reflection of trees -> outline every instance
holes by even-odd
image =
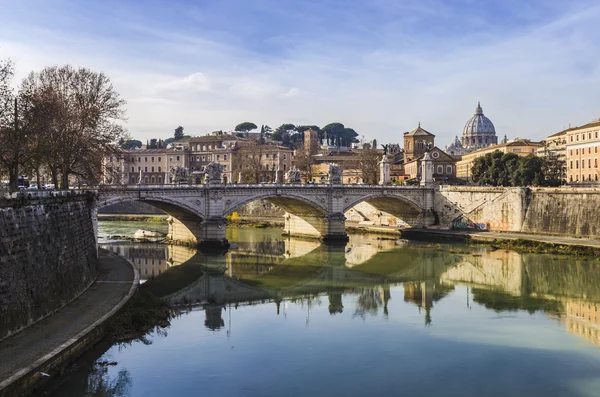
[[[380,306],[382,306],[383,302],[381,295],[379,290],[375,288],[365,288],[361,290],[361,291],[357,300],[357,307],[354,316],[358,316],[364,318],[368,315],[376,315]]]
[[[130,390],[132,383],[131,375],[127,369],[120,370],[115,378],[111,379],[108,373],[108,369],[106,363],[100,362],[96,362],[93,366],[87,378],[86,392],[84,396],[105,397],[118,397],[130,395]]]
[[[473,300],[474,301],[484,306],[485,308],[494,310],[498,312],[526,310],[531,314],[541,310],[550,313],[559,313],[561,304],[559,301],[536,298],[529,296],[514,296],[500,290],[491,289],[472,288]]]

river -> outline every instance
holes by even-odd
[[[59,396],[354,396],[380,395],[435,396],[600,396],[600,263],[595,259],[581,260],[573,257],[526,254],[463,244],[436,244],[401,241],[370,235],[353,235],[346,246],[327,246],[315,241],[282,237],[279,229],[230,228],[227,237],[233,245],[225,255],[207,255],[182,246],[113,242],[102,246],[130,258],[139,268],[144,286],[186,308],[168,329],[149,335],[146,340],[123,344],[100,343],[44,395]],[[136,222],[125,224],[100,222],[100,236],[131,234],[138,228],[158,229]]]

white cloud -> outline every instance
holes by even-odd
[[[308,22],[293,31],[274,31],[262,42],[256,26],[225,24],[210,31],[185,27],[167,30],[142,20],[133,25],[124,19],[122,27],[131,35],[116,38],[87,36],[82,32],[35,28],[17,21],[5,26],[17,32],[27,28],[28,34],[2,38],[0,57],[9,56],[17,62],[21,77],[30,70],[53,64],[71,63],[105,71],[128,104],[128,129],[141,139],[170,134],[176,125],[183,125],[188,133],[199,134],[217,129],[228,129],[245,120],[275,126],[285,122],[322,125],[334,121],[341,121],[368,138],[377,138],[379,142],[401,141],[403,132],[414,128],[418,121],[437,136],[436,143],[441,147],[459,134],[479,100],[501,136],[543,138],[569,124],[582,124],[599,115],[600,92],[592,89],[600,76],[600,63],[597,57],[600,35],[595,26],[600,8],[577,8],[557,14],[550,19],[504,30],[496,29],[493,21],[480,16],[475,19],[465,18],[461,28],[482,27],[469,35],[435,31],[436,25],[426,23],[436,15],[436,7],[442,7],[450,20],[463,14],[433,0],[402,3],[374,2],[377,12],[398,16],[398,21],[381,21],[363,14],[357,19],[353,9],[341,10],[334,27],[321,23],[320,5],[311,3],[291,15],[285,4],[265,8],[274,21],[294,22],[286,17]],[[538,15],[535,7],[519,8],[520,2],[513,2],[515,9],[525,13],[524,20],[535,21]],[[220,14],[195,10],[206,24]],[[338,26],[344,19],[349,26]]]

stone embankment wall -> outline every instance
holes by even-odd
[[[0,340],[14,333],[53,312],[72,300],[87,288],[97,277],[97,252],[93,221],[94,215],[94,197],[90,194],[70,192],[38,193],[29,194],[30,198],[19,195],[0,197]]]
[[[600,238],[600,226],[597,221],[600,217],[600,189],[590,188],[511,188],[442,186],[435,195],[434,206],[440,225],[461,229],[473,229],[530,233],[593,238]]]

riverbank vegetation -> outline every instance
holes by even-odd
[[[117,341],[125,341],[140,340],[147,343],[146,335],[153,330],[159,333],[170,326],[170,321],[179,313],[166,300],[158,297],[145,289],[143,284],[137,292],[126,305],[109,323],[109,337]]]
[[[550,254],[555,255],[565,255],[589,257],[595,257],[600,259],[600,248],[583,246],[571,245],[548,243],[523,239],[516,239],[512,240],[506,239],[495,239],[492,241],[471,240],[472,243],[489,245],[494,249],[507,249],[522,253]]]

